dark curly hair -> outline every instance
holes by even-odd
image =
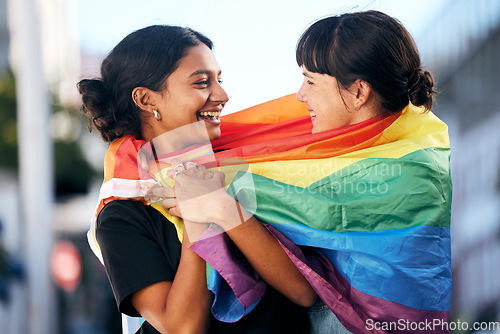
[[[386,111],[393,112],[401,111],[410,102],[417,106],[424,106],[428,111],[432,107],[434,91],[434,78],[429,72],[422,70],[421,60],[415,42],[409,33],[399,21],[383,13],[376,11],[364,11],[366,12],[351,13],[323,18],[314,23],[303,33],[296,46],[296,60],[299,66],[304,65],[309,71],[334,76],[342,87],[346,88],[359,78],[368,82],[381,98],[383,107]]]
[[[137,87],[145,87],[154,91],[163,91],[167,77],[177,69],[180,61],[186,54],[188,49],[201,43],[212,49],[213,45],[210,39],[198,32],[188,28],[164,25],[154,25],[135,31],[124,38],[101,63],[101,79],[83,79],[76,85],[82,97],[82,112],[89,116],[89,131],[93,126],[97,129],[104,141],[111,142],[125,135],[132,135],[138,138],[142,138],[142,131],[140,114],[142,110],[135,105],[131,97],[133,89]]]

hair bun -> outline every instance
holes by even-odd
[[[89,130],[91,130],[92,125],[97,129],[104,141],[111,141],[116,138],[113,134],[116,122],[111,106],[111,101],[107,90],[103,81],[96,79],[84,79],[79,82],[77,86],[80,94],[82,95],[82,112],[90,116],[90,122],[88,126]]]
[[[109,100],[106,87],[102,81],[97,79],[84,79],[79,82],[77,86],[80,94],[82,94],[82,106],[86,112],[90,112],[91,114],[100,110],[107,109],[109,102]]]
[[[414,79],[409,86],[408,91],[408,96],[411,103],[416,106],[424,106],[427,110],[431,110],[435,93],[434,86],[434,79],[431,73],[427,71],[418,70],[417,75],[414,76]]]

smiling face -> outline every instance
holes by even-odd
[[[312,132],[315,133],[340,128],[357,122],[356,112],[355,114],[353,104],[354,95],[347,90],[339,86],[335,77],[329,75],[310,72],[303,65],[302,67],[304,78],[303,84],[297,94],[297,100],[305,103],[307,108],[310,113],[313,126]]]
[[[161,92],[155,94],[155,108],[161,115],[161,121],[152,120],[151,125],[155,127],[155,135],[162,134],[193,123],[193,127],[185,127],[184,129],[190,128],[192,132],[200,131],[207,133],[210,140],[217,139],[220,135],[220,122],[219,118],[221,111],[228,100],[228,96],[221,86],[221,71],[211,50],[205,45],[201,43],[190,48],[187,53],[180,61],[178,67],[166,80],[165,89]],[[183,137],[187,145],[191,144],[189,138],[197,134],[185,132]]]

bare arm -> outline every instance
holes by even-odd
[[[239,203],[226,193],[218,199],[225,204],[225,210],[213,210],[214,216],[213,221],[223,228],[229,236],[245,256],[254,268],[262,277],[265,281],[292,301],[299,305],[307,307],[313,304],[317,296],[313,288],[296,267],[282,248],[276,238],[262,225],[260,221],[246,211]]]
[[[297,304],[304,306],[309,306],[313,304],[317,296],[314,290],[286,254],[279,243],[263,225],[226,192],[223,186],[224,175],[219,172],[213,173],[205,170],[203,166],[197,168],[191,167],[176,175],[175,195],[177,200],[170,199],[164,202],[164,206],[169,209],[170,214],[184,217],[194,222],[202,223],[211,222],[215,223],[222,227],[264,280],[288,298]],[[174,196],[171,190],[156,189],[160,192],[157,196]],[[181,161],[173,160],[172,165],[178,165]]]
[[[133,294],[132,299],[132,303],[135,309],[154,327],[161,333],[206,333],[208,326],[208,319],[210,298],[209,291],[206,284],[206,266],[205,261],[188,248],[190,244],[185,229],[184,231],[184,239],[182,245],[181,257],[178,269],[173,282],[164,281],[153,284],[142,289]]]

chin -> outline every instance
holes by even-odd
[[[322,132],[323,130],[322,131],[321,127],[315,126],[313,124],[313,127],[311,131],[312,134]]]
[[[217,129],[207,129],[209,140],[215,140],[220,138],[221,134],[221,132],[220,127],[217,127]]]

